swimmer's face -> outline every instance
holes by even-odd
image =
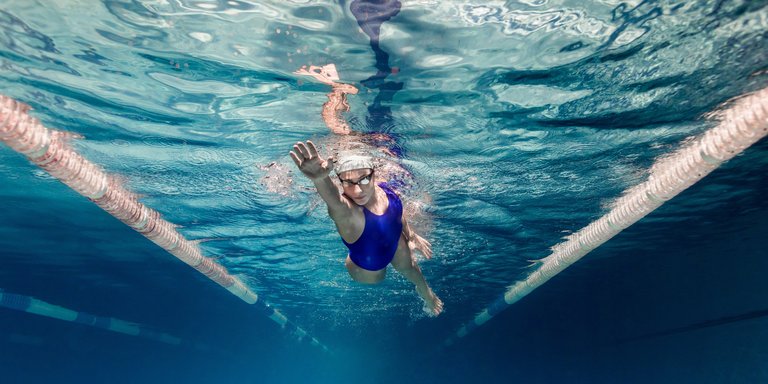
[[[357,204],[363,206],[369,201],[375,192],[374,173],[373,169],[365,168],[367,169],[356,169],[343,172],[338,175],[343,188],[344,194]]]

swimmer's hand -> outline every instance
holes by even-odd
[[[307,177],[313,181],[322,179],[328,176],[333,168],[333,160],[331,156],[324,160],[319,154],[315,146],[311,141],[307,141],[306,143],[300,142],[293,146],[293,150],[289,153],[292,159],[302,173]]]
[[[358,89],[350,84],[341,83],[336,68],[334,64],[330,64],[321,67],[317,66],[303,66],[299,69],[293,72],[293,74],[307,76],[309,76],[325,84],[331,85],[336,90],[346,94],[358,94]]]
[[[408,245],[412,252],[417,251],[424,255],[427,259],[431,259],[432,255],[431,243],[419,235],[414,233],[410,238],[408,242]]]
[[[339,80],[338,74],[336,68],[334,64],[330,64],[321,67],[319,66],[303,66],[298,70],[293,72],[294,74],[308,76],[312,77],[321,82],[327,84],[332,85]]]

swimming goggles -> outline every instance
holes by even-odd
[[[368,185],[370,182],[374,172],[373,171],[367,175],[356,182],[354,182],[350,180],[346,180],[339,178],[343,187],[350,187],[354,185]]]

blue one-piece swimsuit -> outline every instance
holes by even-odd
[[[381,215],[376,215],[364,207],[365,222],[364,231],[358,240],[351,244],[341,239],[349,249],[350,259],[358,266],[369,271],[377,271],[386,267],[393,259],[398,246],[399,239],[403,228],[402,219],[403,208],[401,200],[384,182],[378,185],[385,191],[389,203],[387,210]]]

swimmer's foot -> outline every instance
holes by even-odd
[[[424,287],[427,289],[418,289],[417,287],[417,292],[421,297],[424,302],[424,306],[423,309],[429,316],[434,317],[438,316],[443,310],[443,303],[440,299],[429,287]]]

